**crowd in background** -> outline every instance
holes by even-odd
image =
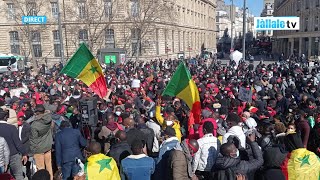
[[[128,62],[124,64],[104,67],[109,94],[102,100],[80,81],[58,74],[64,65],[59,64],[50,69],[42,66],[39,71],[29,68],[22,72],[11,72],[0,75],[0,172],[3,178],[11,176],[17,180],[30,179],[94,179],[162,180],[171,179],[179,180],[192,179],[224,179],[228,180],[239,179],[320,179],[320,162],[319,158],[320,152],[320,66],[309,67],[302,63],[291,61],[283,61],[267,65],[261,61],[257,66],[242,62],[235,66],[223,66],[221,62],[199,59],[191,62],[185,62],[199,90],[201,102],[201,124],[189,124],[191,116],[188,107],[181,99],[161,95],[179,63],[179,60],[155,60],[148,62]],[[83,124],[79,101],[87,97],[97,98],[98,123],[92,127]],[[251,92],[247,100],[242,100],[240,88]],[[133,80],[140,80],[140,88],[131,88]],[[302,162],[298,165],[287,167],[291,162]]]

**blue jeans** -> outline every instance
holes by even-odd
[[[79,172],[80,168],[78,164],[74,161],[70,162],[68,162],[63,164],[61,168],[62,172],[63,180],[67,180],[68,178],[72,179],[72,177],[74,177]]]
[[[22,180],[24,179],[22,167],[23,167],[22,160],[22,156],[20,154],[17,154],[10,156],[10,159],[9,164],[11,173],[14,177],[17,180]]]

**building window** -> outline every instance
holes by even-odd
[[[114,34],[114,30],[112,29],[107,29],[105,33],[107,34],[105,34],[106,36],[105,35],[106,40],[106,48],[115,48],[115,43]]]
[[[10,32],[9,33],[10,39],[10,43],[11,53],[14,54],[20,54],[20,48],[19,39],[19,35],[17,31],[12,31]]]
[[[131,0],[131,16],[134,17],[138,17],[139,15],[139,0]]]
[[[175,43],[174,34],[175,33],[173,29],[172,31],[172,53],[176,52],[175,51],[174,48],[175,50],[175,45],[174,47]]]
[[[57,57],[61,57],[61,44],[60,43],[58,44],[54,44],[54,56]]]
[[[318,31],[319,27],[318,29],[319,25],[319,16],[316,16],[315,19],[315,31]]]
[[[86,18],[86,6],[85,2],[79,2],[78,4],[79,18]]]
[[[53,32],[54,48],[54,56],[57,57],[61,57],[61,48],[60,39],[60,35],[58,30],[54,30]]]
[[[140,56],[141,52],[141,30],[139,29],[135,29],[137,28],[131,30],[132,51],[132,56],[137,55],[138,51]]]
[[[28,2],[26,8],[27,6],[27,15],[30,16],[37,16],[37,6],[35,2]]]
[[[58,9],[58,3],[56,2],[51,2],[51,4],[52,16],[56,17],[57,15],[58,17],[58,12],[59,14]]]
[[[14,5],[13,3],[9,3],[7,4],[8,10],[8,20],[14,20],[15,16],[15,12]]]
[[[112,15],[112,4],[111,0],[105,0],[105,5],[104,3],[105,9],[105,16],[107,17],[111,17]]]
[[[59,42],[60,42],[60,38],[59,31],[58,30],[54,30],[53,33],[53,40]]]
[[[181,49],[181,39],[180,41],[181,38],[180,31],[178,31],[178,50],[180,53]]]
[[[185,51],[185,47],[186,43],[185,44],[186,41],[185,36],[185,32],[184,30],[182,35],[183,45],[183,49],[181,50]]]
[[[87,43],[88,39],[88,31],[85,29],[81,29],[83,30],[79,30],[79,39],[80,43],[84,42]]]
[[[32,45],[35,57],[42,57],[41,41],[41,35],[39,31],[34,31],[30,32],[32,33]]]
[[[309,9],[309,0],[306,0],[305,3],[306,10],[307,9]]]
[[[308,18],[305,18],[305,31],[308,31],[308,20],[309,22]]]
[[[158,56],[160,54],[159,49],[159,29],[156,29],[156,52]]]

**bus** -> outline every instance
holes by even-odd
[[[24,69],[24,59],[26,59],[22,56],[10,54],[0,54],[0,73],[4,73],[10,71],[17,71],[23,69]]]

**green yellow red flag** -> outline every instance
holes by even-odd
[[[315,154],[313,152],[309,151],[305,148],[301,148],[294,150],[290,153],[287,156],[281,167],[283,173],[284,173],[286,180],[303,180],[301,179],[310,180],[320,180],[320,161],[319,157]]]
[[[189,71],[183,62],[181,62],[172,77],[166,88],[162,94],[162,95],[166,95],[174,97],[177,97],[183,100],[187,105],[190,109],[193,115],[195,123],[200,123],[200,117],[201,109],[200,98],[197,86],[191,77],[191,75]]]
[[[107,91],[106,80],[103,73],[102,69],[99,63],[84,43],[82,43],[78,49],[68,62],[61,71],[60,73],[65,74],[70,77],[75,78],[80,80],[84,83],[96,93],[99,97],[103,98],[107,95]]]
[[[86,163],[85,164],[84,168],[86,176],[86,180],[101,180],[105,179],[116,180],[120,180],[120,176],[118,168],[116,163],[114,159],[105,155],[100,153],[101,154],[92,155],[88,158]]]

